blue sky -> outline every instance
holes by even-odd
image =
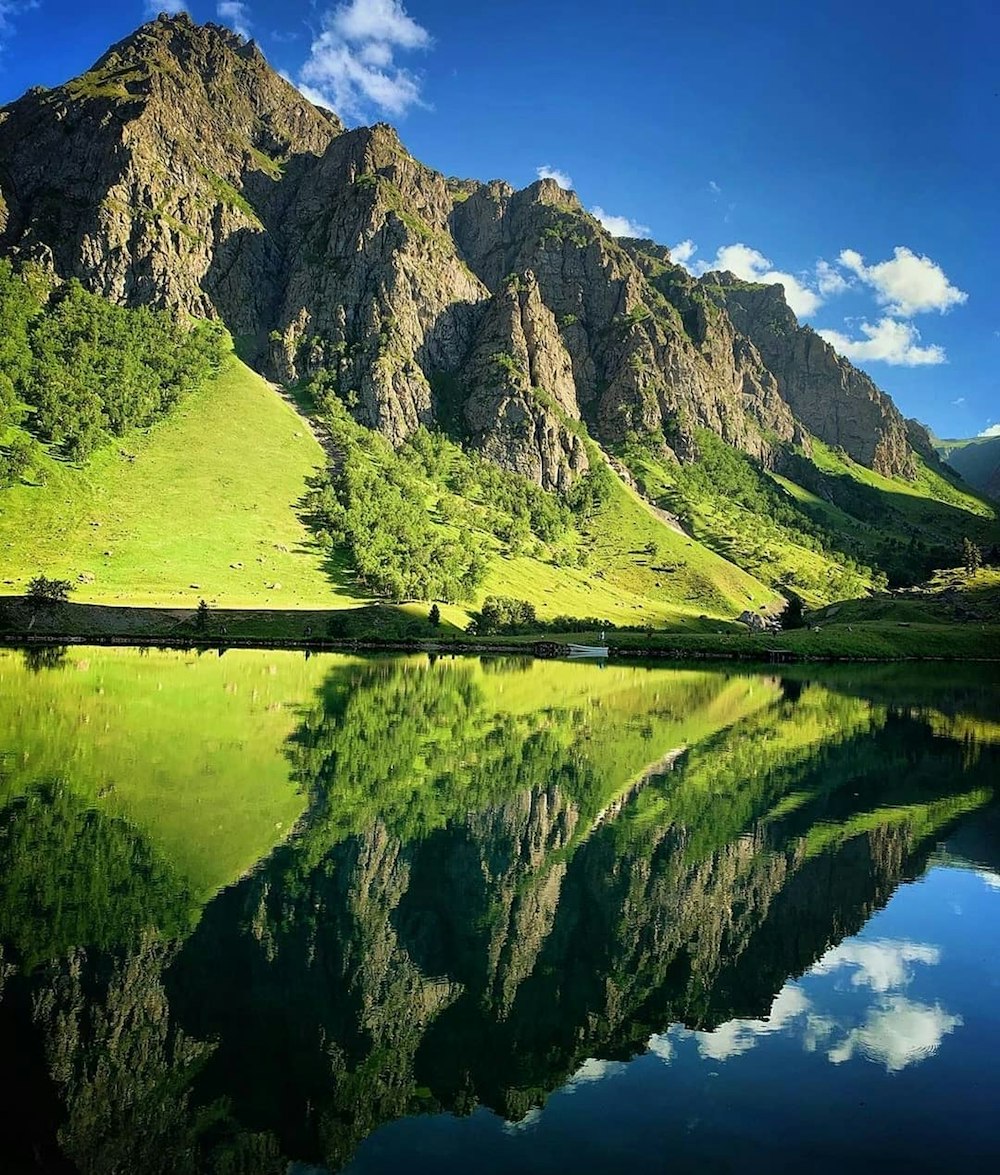
[[[560,175],[619,233],[637,225],[696,271],[720,263],[744,276],[783,280],[793,308],[892,394],[905,414],[919,417],[944,436],[974,435],[1000,422],[1000,228],[1000,71],[997,67],[1000,7],[978,0],[738,3],[727,0],[620,0],[619,4],[518,0],[489,4],[468,0],[224,0],[160,1],[0,0],[0,101],[10,101],[32,84],[54,84],[80,72],[153,11],[185,7],[197,21],[217,20],[255,37],[272,63],[350,122],[393,121],[413,154],[446,173],[527,185],[543,169]]]

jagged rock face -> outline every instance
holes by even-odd
[[[507,274],[528,269],[535,273],[542,299],[555,316],[571,361],[578,400],[584,415],[604,440],[619,441],[630,432],[664,432],[683,457],[694,450],[689,438],[694,427],[708,427],[732,443],[763,459],[770,451],[763,431],[784,440],[796,440],[799,429],[755,349],[735,332],[725,316],[703,300],[701,322],[685,317],[675,303],[649,282],[650,272],[665,265],[639,248],[626,249],[611,239],[582,209],[576,197],[545,179],[518,193],[497,181],[479,188],[457,204],[452,219],[454,238],[470,266],[492,290],[498,288]]]
[[[279,219],[303,169],[341,132],[338,120],[319,111],[269,68],[257,48],[217,26],[198,27],[183,17],[153,21],[107,53],[85,76],[48,92],[33,91],[0,113],[0,190],[6,210],[0,225],[2,251],[48,263],[61,277],[77,276],[91,289],[121,303],[179,307],[198,315],[221,314],[235,332],[252,328],[274,294],[275,248],[264,223]]]
[[[476,307],[489,293],[457,256],[446,225],[451,203],[443,177],[419,164],[404,150],[392,128],[380,125],[346,133],[336,140],[303,183],[294,206],[287,211],[283,231],[288,274],[271,343],[270,359],[280,378],[291,380],[323,369],[334,373],[337,389],[363,424],[381,430],[394,444],[434,418],[430,374],[458,368],[470,344]]]
[[[704,287],[728,314],[738,331],[752,342],[777,380],[780,393],[796,416],[811,433],[830,444],[842,447],[854,460],[888,476],[914,476],[914,463],[906,422],[887,395],[881,392],[869,377],[838,356],[833,348],[808,327],[801,327],[787,305],[781,285],[761,286],[738,281],[732,274],[709,273],[701,280]]]
[[[481,319],[473,350],[462,369],[465,426],[474,445],[492,462],[522,474],[546,489],[567,489],[576,475],[589,466],[582,438],[570,428],[571,421],[580,419],[571,361],[561,339],[554,316],[541,300],[535,276],[529,271],[506,286],[491,299]]]
[[[413,160],[387,125],[345,132],[337,118],[313,106],[269,67],[255,45],[216,25],[196,26],[184,16],[158,18],[113,48],[83,77],[51,91],[34,90],[0,112],[0,253],[35,262],[118,302],[171,307],[224,320],[256,366],[286,382],[323,371],[360,421],[397,443],[442,418],[439,380],[463,391],[457,419],[487,457],[551,489],[565,489],[588,465],[582,442],[566,421],[582,418],[598,439],[614,444],[633,433],[658,435],[682,461],[696,456],[695,429],[706,428],[767,464],[785,441],[806,446],[811,432],[885,474],[912,473],[914,440],[890,400],[811,331],[799,328],[778,287],[752,287],[721,274],[696,282],[650,241],[614,241],[568,191],[545,179],[520,192],[501,182],[449,181]],[[524,296],[508,297],[507,276],[533,274]],[[498,353],[523,363],[523,377],[489,362]]]

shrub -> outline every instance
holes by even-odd
[[[73,589],[73,585],[69,581],[48,578],[40,574],[30,581],[26,594],[28,599],[35,603],[50,604],[66,603],[69,594]]]

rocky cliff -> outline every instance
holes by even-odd
[[[882,473],[910,475],[915,467],[906,425],[886,395],[793,316],[779,287],[750,286],[722,273],[694,280],[652,242],[615,241],[568,191],[545,179],[520,192],[501,182],[449,181],[413,159],[387,125],[345,132],[336,117],[313,106],[270,68],[255,45],[216,25],[197,26],[184,16],[158,18],[113,48],[82,77],[52,90],[34,89],[0,112],[0,254],[35,263],[123,304],[152,304],[223,319],[259,368],[286,382],[323,372],[360,421],[398,443],[421,425],[447,424],[490,458],[548,488],[564,488],[589,465],[583,433],[613,445],[632,433],[651,435],[682,461],[697,456],[697,429],[708,429],[768,465],[785,443],[804,447],[813,433]]]

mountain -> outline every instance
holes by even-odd
[[[654,242],[613,239],[571,193],[544,179],[519,192],[503,182],[448,179],[413,158],[386,124],[347,130],[273,71],[254,44],[216,25],[198,26],[182,15],[157,18],[108,51],[84,76],[51,90],[34,89],[0,112],[0,256],[59,283],[75,277],[86,290],[124,306],[160,309],[221,320],[237,341],[240,356],[269,379],[310,392],[324,415],[338,407],[400,451],[425,428],[441,431],[487,461],[562,498],[602,467],[676,517],[694,539],[757,578],[741,599],[793,586],[817,601],[917,578],[950,559],[964,534],[987,540],[996,514],[940,465],[924,430],[903,418],[890,399],[790,312],[780,285],[753,285],[718,272],[694,279]],[[719,441],[757,486],[751,499],[733,493],[726,473],[715,502],[693,488],[684,470],[711,464]],[[762,527],[772,536],[765,553],[738,540]],[[364,557],[346,524],[347,559],[361,567]],[[396,577],[402,594],[419,594],[417,573]],[[342,479],[337,492],[350,516],[352,491]],[[578,550],[599,542],[580,525]],[[459,594],[476,578],[466,565]],[[735,502],[751,522],[728,517]],[[427,533],[414,546],[434,547]]]
[[[960,440],[936,440],[935,446],[940,458],[956,471],[971,485],[994,500],[1000,500],[1000,435]]]

